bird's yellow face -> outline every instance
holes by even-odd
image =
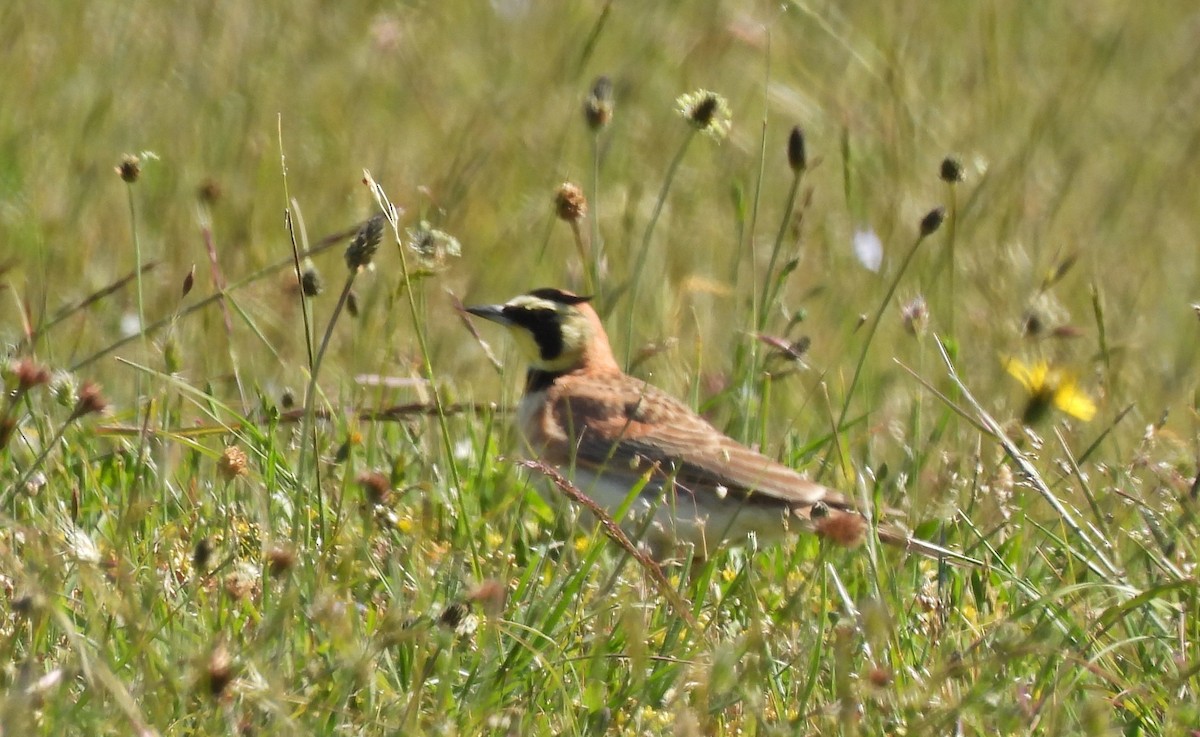
[[[551,373],[559,373],[571,370],[581,365],[589,343],[593,338],[591,321],[577,306],[589,299],[554,289],[540,289],[512,299],[502,305],[488,305],[468,307],[468,312],[503,325],[513,334],[519,349],[534,369]]]

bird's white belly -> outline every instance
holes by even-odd
[[[703,557],[713,553],[724,540],[735,545],[744,543],[751,533],[756,534],[759,544],[771,544],[782,539],[787,529],[785,514],[777,508],[749,504],[737,499],[722,499],[709,490],[701,490],[698,495],[711,494],[709,499],[673,487],[665,494],[661,483],[649,483],[641,489],[625,514],[617,520],[633,541],[647,544],[659,555],[680,546],[692,546],[695,555]],[[611,516],[615,517],[630,496],[631,490],[628,477],[595,474],[585,469],[563,470],[577,488],[592,499]]]

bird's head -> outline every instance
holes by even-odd
[[[514,336],[521,351],[534,369],[554,373],[562,373],[586,367],[594,369],[616,368],[616,363],[598,315],[588,303],[590,298],[553,288],[542,288],[513,298],[501,305],[483,305],[466,307],[467,312],[506,326]]]

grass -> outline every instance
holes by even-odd
[[[0,9],[0,244],[0,334],[7,346],[0,493],[0,734],[916,734],[1179,735],[1200,725],[1200,599],[1195,578],[1198,431],[1196,210],[1195,45],[1183,5],[1118,3],[1076,8],[940,1],[883,8],[818,4],[431,3],[377,8],[298,0],[285,6],[94,3],[13,4]],[[537,286],[579,287],[596,278],[614,348],[644,376],[692,403],[726,431],[876,507],[898,507],[919,535],[984,560],[982,568],[947,566],[869,544],[847,551],[804,537],[772,549],[732,549],[705,563],[653,571],[598,529],[574,525],[542,496],[555,486],[518,460],[510,419],[524,367],[498,332],[468,332],[453,301],[493,302]],[[1030,396],[1003,372],[1007,356],[1071,370],[1100,409],[1089,423],[1051,411],[1031,427]],[[702,87],[728,98],[734,127],[723,143],[692,134],[674,99]],[[348,273],[340,253],[385,196],[398,208],[370,271]],[[416,227],[445,231],[462,242],[462,257],[420,258],[405,242]],[[596,133],[585,124],[581,105],[602,73],[613,80],[613,121]],[[589,196],[588,223],[559,223],[553,196],[569,180]],[[873,230],[885,248],[879,273],[863,268],[850,247],[855,230]],[[296,278],[306,252],[332,289],[303,301]],[[801,180],[787,164],[788,134],[803,127],[808,165]],[[924,215],[941,205],[948,220],[911,253]],[[112,169],[142,151],[140,179],[127,185]],[[948,185],[938,167],[951,154],[964,164],[965,181]],[[76,402],[87,381],[100,385],[107,412]],[[580,263],[581,238],[604,263]]]

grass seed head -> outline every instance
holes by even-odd
[[[682,117],[695,129],[718,141],[724,139],[728,134],[732,124],[732,113],[727,101],[720,94],[707,90],[701,89],[680,96],[676,101],[677,110]]]
[[[129,184],[135,183],[139,179],[141,172],[141,163],[138,156],[131,154],[125,154],[115,170],[122,180]]]
[[[345,259],[347,266],[352,273],[371,267],[373,258],[381,242],[385,220],[383,214],[376,214],[364,223],[359,229],[347,248],[345,254]]]
[[[164,342],[162,351],[165,369],[168,374],[176,374],[182,369],[182,357],[179,342],[173,333]]]
[[[941,179],[946,182],[951,184],[955,184],[963,181],[964,177],[964,168],[960,160],[952,156],[947,156],[941,163],[939,173]]]
[[[78,386],[74,375],[69,372],[60,370],[53,373],[49,387],[50,392],[55,402],[63,407],[73,407],[78,399]]]
[[[928,237],[937,231],[944,221],[946,212],[944,207],[937,207],[926,214],[922,219],[920,225],[920,233],[922,237]]]
[[[197,198],[204,206],[212,206],[220,199],[223,193],[220,184],[216,181],[212,179],[205,179],[198,187],[196,193]]]
[[[302,263],[300,284],[303,295],[310,298],[317,296],[324,290],[323,280],[319,271],[311,259],[307,258]]]
[[[194,286],[195,274],[195,265],[193,264],[183,279],[181,293],[181,298],[186,297],[192,290]]]
[[[807,158],[805,138],[803,131],[799,125],[792,128],[788,138],[787,151],[787,157],[789,165],[793,172],[799,173],[807,168]]]
[[[593,83],[591,92],[585,100],[583,110],[586,123],[591,130],[597,131],[608,125],[612,118],[613,112],[613,87],[610,79],[606,76],[599,76]]]

